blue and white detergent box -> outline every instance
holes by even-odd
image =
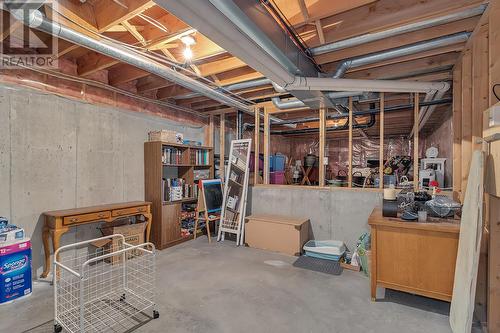
[[[29,239],[25,239],[20,241],[8,242],[0,246],[0,304],[14,300],[32,293],[31,259],[31,243]]]

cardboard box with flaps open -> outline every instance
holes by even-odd
[[[120,234],[124,236],[125,242],[131,245],[138,245],[144,243],[144,236],[146,227],[146,223],[123,224],[123,221],[116,224],[107,225],[100,228],[103,236],[107,236],[116,234]],[[120,243],[118,239],[114,240],[106,239],[104,240],[99,240],[91,243],[91,249],[89,250],[99,255],[103,255],[112,252],[120,250],[119,245]],[[106,259],[105,261],[113,264],[120,263],[123,255],[119,254]],[[140,255],[140,251],[131,251],[128,255],[129,259],[131,257]]]

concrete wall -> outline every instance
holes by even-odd
[[[33,269],[40,271],[42,251],[41,233],[43,221],[40,214],[44,211],[134,200],[144,200],[144,185],[143,144],[149,131],[156,129],[173,129],[184,133],[185,138],[203,141],[204,136],[203,127],[190,127],[186,124],[178,124],[159,117],[102,106],[97,106],[24,88],[1,85],[0,90],[0,216],[5,216],[14,224],[25,228],[33,243]],[[86,239],[96,234],[95,226],[74,228],[62,238],[63,244],[79,239]]]
[[[348,245],[349,249],[353,249],[359,236],[364,232],[369,230],[367,221],[374,207],[382,203],[382,193],[370,191],[339,189],[314,189],[294,188],[290,186],[263,187],[259,186],[252,186],[249,191],[248,209],[250,214],[273,214],[293,216],[310,219],[312,230],[312,238],[319,240],[342,240]]]

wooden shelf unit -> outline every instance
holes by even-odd
[[[175,245],[187,240],[192,239],[192,237],[181,237],[181,212],[183,203],[195,203],[198,198],[185,198],[181,200],[168,202],[163,201],[163,192],[162,179],[167,172],[170,176],[164,178],[170,178],[172,174],[179,178],[184,178],[187,184],[195,185],[194,170],[209,169],[209,179],[214,178],[214,170],[213,163],[214,159],[212,147],[185,145],[174,143],[154,141],[144,143],[145,198],[152,203],[151,209],[154,221],[151,232],[151,240],[159,250],[167,247]],[[168,147],[175,148],[181,151],[180,164],[166,163],[162,162],[163,147]],[[197,150],[207,150],[209,158],[207,165],[192,164],[191,160],[192,153]]]

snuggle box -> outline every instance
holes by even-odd
[[[31,244],[30,240],[24,240],[6,243],[0,247],[0,304],[31,294],[32,289],[31,270]]]

